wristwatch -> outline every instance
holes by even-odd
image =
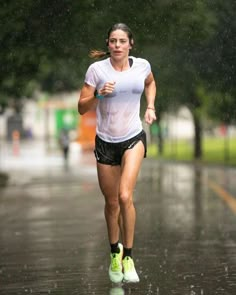
[[[96,90],[95,92],[95,97],[98,99],[103,99],[105,97],[101,94],[99,94]]]

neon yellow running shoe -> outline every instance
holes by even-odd
[[[129,283],[134,283],[139,282],[139,278],[135,268],[133,259],[131,257],[127,256],[123,259],[123,266],[124,274],[123,281]]]
[[[111,263],[109,267],[109,276],[111,281],[115,283],[117,283],[122,282],[123,278],[122,265],[123,247],[124,246],[120,243],[119,242],[118,246],[120,250],[120,252],[118,253],[111,253],[110,255],[111,259]]]

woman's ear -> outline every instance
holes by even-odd
[[[109,44],[108,39],[106,39],[106,46],[110,45]]]
[[[130,48],[131,50],[134,44],[134,40],[132,39],[130,39]]]

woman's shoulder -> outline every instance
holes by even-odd
[[[149,64],[149,61],[146,59],[138,57],[131,56],[128,58],[132,58],[135,63],[141,65],[145,65]]]
[[[108,58],[102,60],[96,61],[89,65],[91,66],[88,67],[93,68],[99,68],[100,67],[108,64]]]
[[[146,71],[150,71],[151,66],[148,60],[143,58],[137,57],[130,56],[132,57],[129,57],[133,59],[134,69],[138,69],[136,68],[142,69]]]

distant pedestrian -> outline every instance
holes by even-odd
[[[63,128],[60,132],[59,137],[59,142],[61,149],[63,153],[64,160],[67,162],[69,153],[69,149],[70,141],[68,130],[64,129]]]
[[[136,182],[143,158],[146,156],[146,135],[142,127],[140,116],[140,105],[141,96],[144,90],[147,104],[145,115],[145,122],[151,125],[156,118],[154,103],[156,94],[156,86],[149,62],[145,59],[129,56],[129,52],[135,44],[132,33],[128,26],[122,23],[114,24],[109,30],[106,42],[108,52],[94,50],[89,54],[94,58],[104,58],[91,64],[86,73],[85,82],[82,88],[78,105],[78,110],[81,115],[92,109],[96,108],[97,124],[96,128],[95,149],[94,153],[97,161],[97,171],[99,184],[105,199],[105,215],[111,251],[111,263],[109,269],[110,281],[117,283],[122,281],[129,282],[138,282],[139,278],[135,268],[132,253],[135,227],[136,213],[133,201],[133,194]],[[122,243],[118,242],[121,237]]]

